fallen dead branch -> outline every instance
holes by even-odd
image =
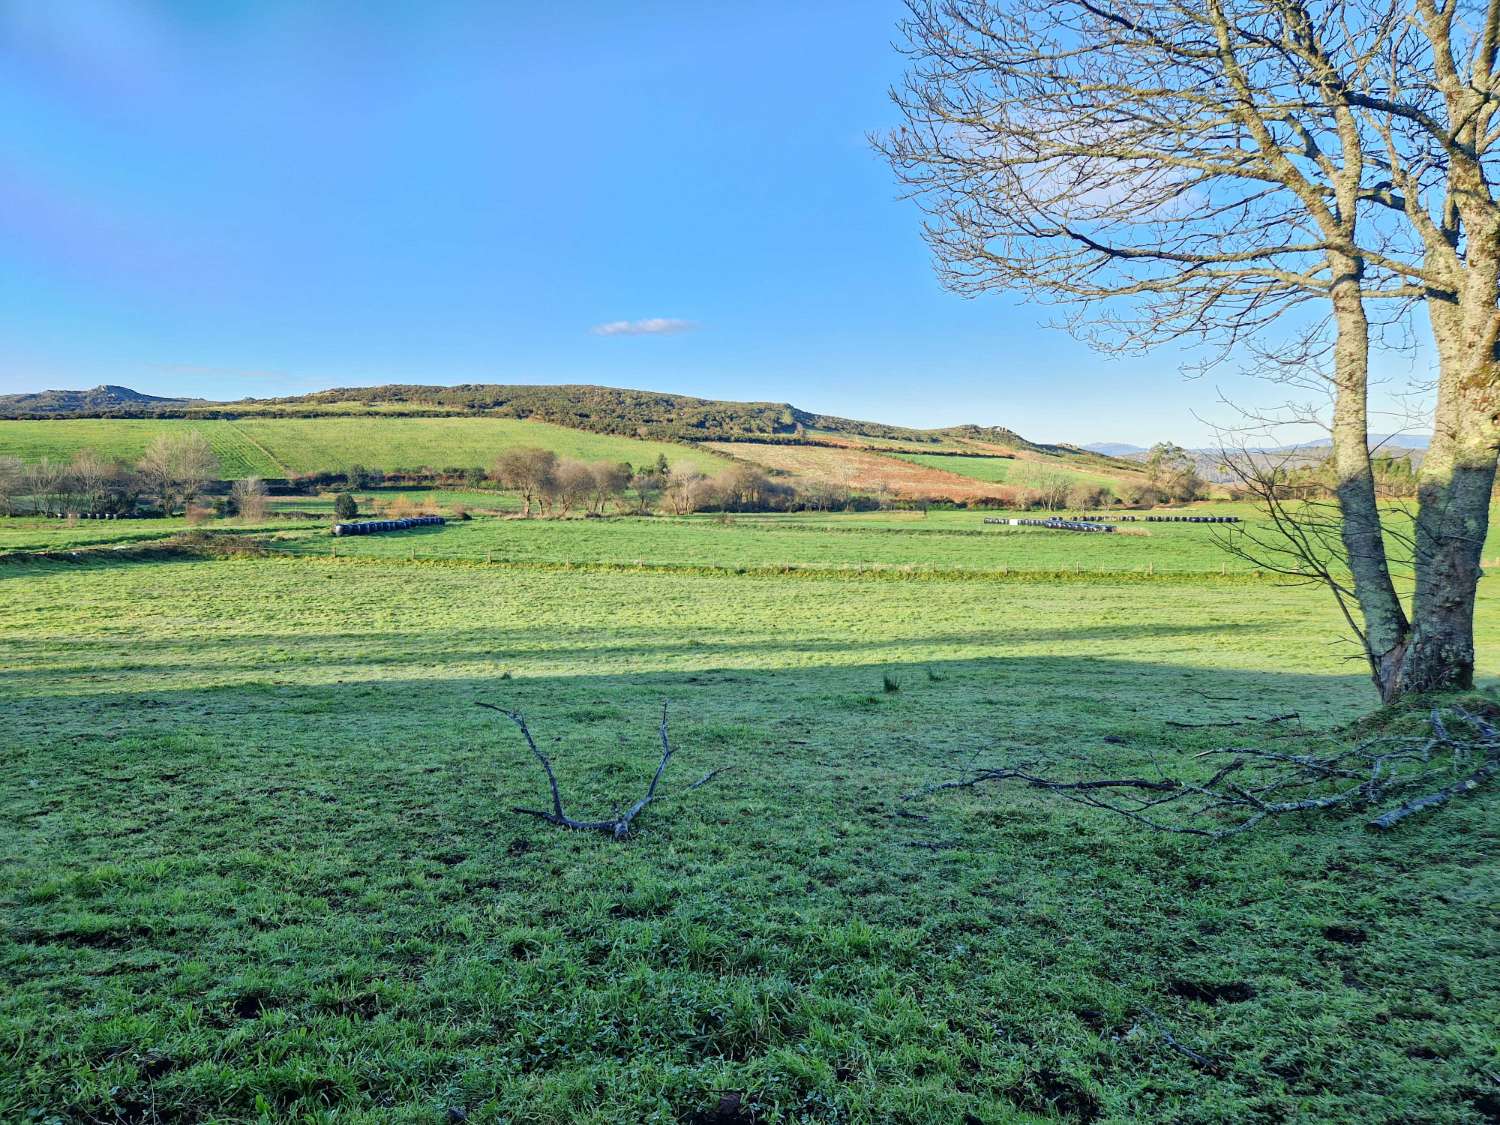
[[[1186,1045],[1176,1038],[1166,1026],[1164,1020],[1149,1008],[1142,1008],[1141,1012],[1155,1027],[1158,1038],[1169,1048],[1187,1058],[1204,1071],[1213,1075],[1222,1075],[1225,1068],[1220,1062]],[[1132,1030],[1144,1030],[1138,1022]]]
[[[663,702],[659,733],[662,755],[644,795],[626,810],[604,820],[576,820],[565,813],[559,785],[550,759],[537,745],[522,713],[477,700],[475,705],[503,714],[516,725],[531,753],[544,770],[549,786],[552,806],[551,811],[514,807],[512,811],[535,817],[567,829],[608,833],[619,841],[628,837],[633,820],[656,799],[657,788],[674,753],[669,734],[667,701]],[[724,766],[711,771],[686,788],[685,792],[698,789],[734,767]]]
[[[1164,725],[1179,729],[1199,729],[1232,727],[1259,724],[1273,724],[1301,718],[1298,712],[1294,712],[1262,718],[1248,716],[1240,720],[1233,720],[1197,723],[1167,720]]]
[[[1500,772],[1500,761],[1491,761],[1462,780],[1433,793],[1416,798],[1369,821],[1367,826],[1373,830],[1384,831],[1393,828],[1409,817],[1423,811],[1441,806],[1454,797],[1471,792]]]
[[[1163,832],[1221,839],[1252,830],[1266,821],[1293,814],[1349,808],[1371,808],[1396,799],[1403,802],[1365,822],[1371,830],[1383,831],[1473,791],[1500,774],[1500,734],[1487,720],[1454,706],[1446,720],[1438,707],[1426,718],[1430,733],[1381,734],[1350,746],[1329,735],[1326,749],[1298,754],[1252,747],[1215,748],[1195,755],[1193,760],[1215,767],[1207,777],[1169,776],[1062,780],[1013,767],[977,768],[962,777],[931,784],[901,798],[905,801],[947,790],[972,788],[989,783],[1017,782],[1079,804],[1106,811]]]

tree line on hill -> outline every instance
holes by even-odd
[[[584,385],[520,385],[468,384],[448,386],[392,384],[365,388],[337,388],[305,395],[235,402],[157,398],[122,387],[100,387],[88,392],[58,391],[0,396],[0,418],[39,420],[58,418],[295,418],[367,415],[376,407],[380,417],[427,417],[473,414],[538,420],[586,431],[632,437],[684,441],[752,439],[780,436],[795,438],[809,430],[831,430],[855,436],[939,443],[938,433],[807,412],[784,403],[713,400],[659,392]]]
[[[1280,500],[1325,500],[1337,497],[1339,477],[1333,456],[1304,464],[1278,463],[1268,456],[1258,459],[1249,453],[1241,459],[1240,474],[1253,473],[1257,485],[1251,496],[1267,491]],[[1372,454],[1369,460],[1371,480],[1377,497],[1381,499],[1412,499],[1418,496],[1418,470],[1409,453]]]
[[[93,517],[119,517],[136,515],[144,509],[164,516],[193,511],[203,492],[221,475],[220,461],[205,437],[193,431],[177,434],[165,434],[153,439],[142,456],[133,463],[108,457],[88,447],[79,449],[67,462],[44,457],[28,464],[13,456],[0,457],[0,514],[83,515]],[[266,485],[258,477],[232,482],[218,508],[236,514],[263,516],[268,506]]]
[[[84,447],[67,462],[46,458],[27,464],[14,457],[0,457],[0,513],[123,517],[141,514],[236,515],[262,519],[269,511],[269,492],[310,494],[330,490],[341,492],[393,485],[437,485],[514,491],[521,499],[523,514],[549,516],[668,513],[870,509],[891,503],[887,494],[869,495],[830,482],[777,480],[756,466],[734,462],[715,474],[669,464],[664,453],[649,465],[567,458],[541,447],[515,447],[501,452],[489,467],[384,471],[355,464],[337,472],[309,473],[283,481],[221,480],[221,464],[203,434],[190,431],[156,436],[140,458],[128,463]],[[1144,463],[1142,480],[1112,487],[1041,462],[1017,461],[1009,485],[976,505],[1044,509],[1092,509],[1120,503],[1132,506],[1197,499],[1205,489],[1190,456],[1176,447],[1162,445]]]
[[[814,489],[801,493],[750,465],[732,465],[713,475],[669,464],[664,454],[648,465],[564,458],[544,448],[520,447],[504,450],[489,467],[391,472],[354,465],[340,472],[308,474],[277,484],[277,491],[303,493],[334,489],[345,495],[354,490],[393,484],[446,484],[481,489],[499,486],[519,494],[525,516],[621,513],[784,510],[810,506],[826,508],[869,506],[872,502],[844,490]],[[141,514],[196,516],[214,514],[262,518],[269,512],[269,487],[260,477],[222,482],[220,461],[203,434],[192,432],[159,435],[136,462],[110,458],[90,448],[79,449],[68,462],[45,457],[29,464],[14,456],[0,457],[0,515],[126,517]],[[205,503],[205,492],[216,493],[211,509]]]
[[[1209,488],[1199,473],[1194,459],[1188,451],[1170,443],[1158,443],[1139,467],[1140,477],[1107,484],[1096,479],[1081,478],[1076,474],[1043,462],[1016,461],[1008,477],[1007,507],[1055,510],[1094,510],[1117,504],[1129,507],[1148,507],[1161,503],[1181,503],[1205,498]]]
[[[752,511],[789,510],[807,503],[791,485],[771,480],[764,472],[750,465],[733,465],[712,476],[689,468],[672,468],[663,454],[652,465],[636,468],[627,463],[589,462],[559,457],[551,450],[520,446],[500,454],[489,471],[489,479],[519,494],[523,515],[546,514],[565,516],[576,509],[592,515],[601,515],[612,505],[617,511],[644,514],[660,509],[679,516],[698,511]]]

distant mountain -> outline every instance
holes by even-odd
[[[0,415],[94,415],[141,412],[148,413],[161,409],[186,407],[202,400],[166,398],[143,394],[126,387],[114,385],[101,385],[88,390],[49,390],[32,393],[0,395]]]
[[[1372,451],[1391,453],[1400,450],[1426,451],[1430,439],[1419,435],[1390,435],[1370,434],[1369,441]],[[1327,439],[1272,447],[1254,447],[1248,451],[1255,454],[1297,454],[1311,456],[1326,456],[1330,449]],[[1151,450],[1145,447],[1121,442],[1100,442],[1080,446],[1084,450],[1107,456],[1131,459],[1140,459]],[[1219,447],[1203,447],[1187,451],[1197,456],[1211,458],[1217,457],[1220,452]]]
[[[1397,434],[1392,435],[1370,434],[1368,438],[1371,451],[1390,453],[1400,450],[1416,450],[1425,451],[1430,443],[1426,436]],[[1327,451],[1331,448],[1329,440],[1320,439],[1312,442],[1291,444],[1257,451],[1268,453],[1302,453],[1320,451]]]

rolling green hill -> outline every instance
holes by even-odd
[[[301,396],[228,402],[158,398],[117,386],[0,397],[0,455],[65,459],[84,446],[127,462],[138,458],[155,435],[179,428],[199,429],[214,445],[226,477],[336,471],[355,463],[385,470],[487,466],[506,446],[539,445],[565,456],[645,464],[664,454],[670,463],[712,473],[735,460],[751,462],[777,475],[870,492],[887,492],[895,476],[905,481],[894,495],[954,499],[991,494],[1015,472],[1013,457],[1067,471],[1084,479],[1117,487],[1135,476],[1137,465],[1074,447],[1034,443],[1003,427],[967,425],[927,430],[807,412],[785,403],[724,401],[647,391],[579,385],[545,386],[466,384],[451,387],[396,384],[365,388],[338,388]],[[910,480],[913,465],[934,471]]]
[[[355,463],[385,470],[485,466],[506,448],[531,445],[552,449],[561,456],[649,464],[664,454],[670,463],[714,473],[728,463],[723,457],[685,445],[593,433],[535,421],[493,417],[450,417],[414,418],[368,416],[313,418],[170,419],[66,418],[44,421],[0,420],[0,455],[16,455],[29,462],[45,457],[65,460],[80,448],[91,448],[109,457],[130,461],[137,459],[156,435],[189,428],[205,433],[219,457],[225,478],[251,476],[282,477],[299,473],[340,470]]]

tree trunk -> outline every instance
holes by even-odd
[[[1337,498],[1341,516],[1341,536],[1353,580],[1354,593],[1364,624],[1362,640],[1374,683],[1385,700],[1405,652],[1409,635],[1409,623],[1390,575],[1368,443],[1368,325],[1358,287],[1358,262],[1337,260],[1331,263],[1340,281],[1334,286],[1333,299],[1337,328],[1334,351],[1335,402],[1331,435]]]
[[[1411,638],[1384,696],[1388,699],[1407,693],[1472,688],[1474,665],[1473,614],[1482,550],[1488,528],[1489,504],[1496,471],[1496,450],[1470,447],[1444,451],[1447,468],[1419,488],[1419,514],[1416,523],[1416,586],[1413,601]]]
[[[1438,390],[1433,435],[1418,476],[1418,512],[1414,530],[1415,587],[1412,605],[1412,634],[1401,661],[1382,693],[1388,699],[1409,693],[1472,688],[1474,665],[1473,613],[1500,445],[1500,400],[1496,386],[1496,349],[1500,323],[1496,308],[1497,262],[1477,262],[1471,253],[1470,268],[1454,299],[1429,298],[1428,305],[1439,362]]]

